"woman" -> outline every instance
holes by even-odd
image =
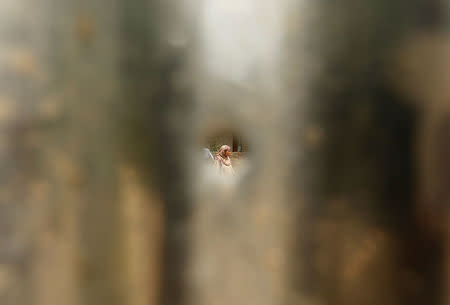
[[[235,173],[233,167],[232,168],[230,157],[229,159],[231,149],[228,145],[224,145],[223,144],[217,153],[215,160],[216,160],[216,165],[219,170],[220,173],[224,175],[233,176]]]

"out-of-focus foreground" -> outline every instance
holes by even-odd
[[[227,0],[0,0],[0,305],[273,305],[277,304],[340,305],[449,305],[449,277],[450,271],[448,205],[450,198],[450,52],[448,0]],[[251,150],[236,167],[241,173],[231,184],[210,177],[196,158],[204,137],[211,129],[236,129],[246,140]]]

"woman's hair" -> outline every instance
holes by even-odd
[[[221,155],[219,156],[225,157],[225,155],[224,155],[226,151],[231,151],[231,150],[230,146],[226,145],[222,145],[218,152],[217,151],[217,155]]]

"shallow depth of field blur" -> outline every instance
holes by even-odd
[[[0,0],[0,305],[450,305],[449,219],[450,183],[450,73],[449,0],[62,0]]]

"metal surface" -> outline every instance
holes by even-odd
[[[448,203],[449,159],[450,67],[448,27],[448,0],[341,0],[337,1],[247,0],[164,0],[37,0],[1,0],[0,5],[0,273],[0,305],[80,304],[245,305],[306,304],[310,305],[449,304]],[[203,135],[212,129],[236,130],[250,148],[239,174],[231,182],[216,177],[197,160]]]

